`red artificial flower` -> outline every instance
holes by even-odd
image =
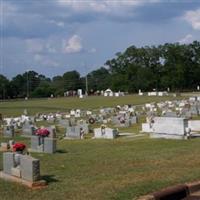
[[[46,137],[50,134],[49,130],[45,128],[41,128],[36,131],[36,135]]]
[[[22,143],[15,143],[13,146],[13,151],[23,151],[26,147],[26,145]]]

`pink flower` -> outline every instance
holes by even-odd
[[[50,134],[49,130],[45,128],[41,128],[36,131],[36,135],[46,137]]]

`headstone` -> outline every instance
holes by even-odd
[[[11,176],[12,172],[12,168],[16,166],[14,159],[14,153],[8,152],[4,153],[3,154],[3,172],[7,174],[10,174]]]
[[[39,160],[31,157],[31,156],[14,153],[8,152],[4,153],[3,154],[3,171],[4,173],[12,176],[16,176],[24,180],[26,180],[32,182],[38,181],[40,178],[40,167]]]
[[[105,139],[113,139],[117,137],[118,133],[119,132],[115,129],[107,128],[107,127],[105,128],[95,128],[94,131],[94,138]]]
[[[31,182],[38,181],[40,178],[40,163],[38,159],[33,158],[30,156],[25,155],[21,155],[20,158],[20,162],[21,178],[23,179]]]
[[[59,121],[59,125],[65,128],[69,126],[69,120],[65,119],[60,119]]]
[[[70,126],[72,127],[67,127],[66,134],[65,133],[66,138],[79,139],[80,139],[81,133],[81,127],[79,126]]]
[[[44,153],[55,153],[56,151],[56,146],[57,140],[54,138],[46,137],[36,136],[32,136],[31,139],[31,147],[30,151],[32,151]]]
[[[52,138],[56,138],[56,127],[55,126],[52,126],[47,128],[49,131],[49,136],[48,137]]]
[[[55,153],[56,151],[56,139],[54,138],[45,137],[44,140],[44,152],[47,153]]]
[[[33,135],[34,135],[35,129],[33,125],[31,124],[29,124],[31,123],[27,121],[23,124],[22,129],[22,135],[25,136],[29,136],[29,137]]]
[[[10,125],[11,126],[5,126],[3,130],[3,136],[6,137],[14,137],[14,126]]]
[[[189,120],[188,122],[188,126],[191,130],[192,131],[200,132],[200,120]]]
[[[87,125],[86,121],[81,120],[77,122],[77,125],[81,128],[83,129],[84,133],[85,134],[89,133],[88,123]]]
[[[166,117],[177,117],[177,113],[175,112],[167,112],[163,115]]]
[[[154,131],[153,130],[152,127],[150,123],[142,123],[142,132],[146,133],[150,133]]]
[[[183,118],[167,117],[155,117],[154,119],[153,128],[153,132],[151,135],[151,137],[156,138],[161,138],[178,139],[184,139],[186,135],[186,129],[188,126],[188,120]]]

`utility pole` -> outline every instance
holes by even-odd
[[[86,76],[86,97],[88,94],[88,82],[87,73]]]
[[[29,98],[29,83],[28,70],[27,73],[27,98]]]
[[[5,84],[3,84],[3,98],[5,101],[6,96],[5,98],[6,94],[6,91]]]
[[[86,74],[85,81],[85,95],[88,96],[88,82],[87,71],[87,67],[85,63],[84,64]]]

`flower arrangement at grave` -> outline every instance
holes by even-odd
[[[35,134],[38,136],[44,137],[48,137],[48,136],[50,133],[48,129],[46,128],[41,128],[37,129],[37,130]]]
[[[95,120],[92,116],[90,119],[89,117],[89,122],[90,124],[94,124],[95,122]]]
[[[102,124],[101,127],[101,129],[105,129],[107,126],[104,124]]]
[[[18,152],[23,152],[25,150],[26,146],[25,144],[21,143],[17,142],[19,143],[12,144],[14,145],[12,147],[13,151]]]
[[[118,118],[119,122],[122,124],[126,123],[125,122],[125,117],[121,116],[119,117]]]

